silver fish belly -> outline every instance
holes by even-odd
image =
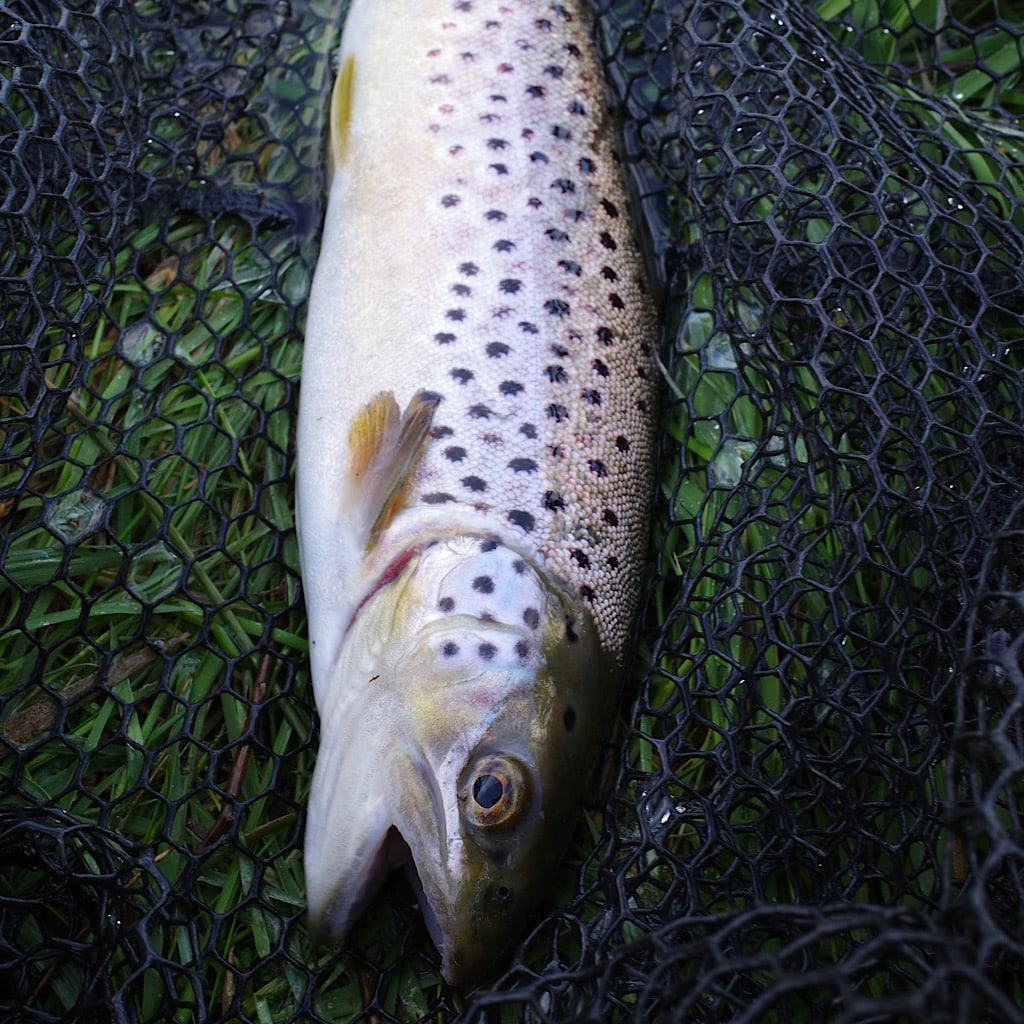
[[[654,312],[647,293],[586,13],[578,4],[519,0],[354,0],[345,27],[331,117],[332,177],[322,244],[309,305],[298,428],[298,526],[314,688],[323,731],[308,813],[305,860],[309,906],[316,933],[338,939],[346,933],[389,869],[408,862],[447,980],[468,985],[495,968],[530,919],[572,828],[589,754],[602,736],[631,631],[645,549],[655,407]]]

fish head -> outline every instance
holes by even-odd
[[[360,815],[368,805],[376,816],[377,849],[368,869],[377,885],[383,873],[404,856],[448,983],[464,987],[481,981],[498,965],[533,920],[572,833],[591,762],[606,725],[615,680],[603,662],[596,631],[585,609],[560,585],[505,547],[474,553],[468,543],[452,542],[419,556],[351,627],[377,652],[373,668],[388,710],[369,717],[387,738],[376,745],[374,781],[361,785],[340,773],[323,784],[331,786],[335,837],[351,830],[355,816],[351,797],[361,789]],[[335,922],[351,923],[354,896],[364,905],[371,895],[364,879],[343,870],[322,908]],[[366,762],[354,766],[366,775]]]

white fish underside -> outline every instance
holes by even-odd
[[[630,635],[645,547],[655,405],[654,316],[647,293],[586,16],[576,4],[521,0],[354,0],[346,25],[340,61],[353,69],[348,122],[343,128],[308,315],[298,436],[300,545],[311,642],[312,674],[326,742],[331,723],[355,715],[367,678],[343,678],[338,656],[355,616],[407,551],[444,536],[488,537],[539,569],[593,620],[605,659],[620,665]],[[437,400],[429,432],[398,511],[369,536],[366,511],[353,507],[351,426],[381,392],[391,392],[402,411],[422,392]]]

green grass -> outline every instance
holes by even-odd
[[[310,264],[288,239],[225,215],[213,224],[186,212],[156,217],[146,210],[117,256],[114,293],[83,347],[90,371],[43,439],[35,474],[24,480],[24,462],[0,468],[0,493],[18,495],[2,511],[7,542],[0,616],[1,786],[148,847],[167,882],[213,913],[155,935],[163,956],[194,968],[213,1019],[290,1020],[306,1002],[330,1022],[356,1019],[369,1003],[398,1018],[447,1017],[452,1007],[427,959],[402,953],[430,947],[400,885],[372,909],[352,940],[360,958],[397,967],[377,975],[358,959],[312,949],[306,937],[298,814],[308,795],[313,717],[298,585],[289,461],[302,345],[294,308],[307,289]],[[849,489],[842,470],[822,473],[800,440],[803,420],[821,409],[821,381],[797,359],[790,368],[791,419],[753,396],[774,393],[768,371],[741,377],[717,322],[713,279],[694,275],[671,369],[668,456],[657,520],[659,585],[653,617],[669,629],[651,656],[660,660],[628,751],[629,768],[652,778],[671,776],[661,848],[682,859],[703,843],[692,826],[675,820],[672,805],[715,790],[714,761],[738,723],[747,723],[744,769],[781,788],[792,776],[776,715],[802,694],[816,635],[836,624],[828,594],[838,584],[851,605],[872,605],[892,583],[863,561],[837,582],[852,540],[830,522],[827,498]],[[1017,127],[985,111],[996,100],[1017,117],[1024,111],[1020,56],[1004,33],[983,32],[981,54],[1000,82],[969,66],[975,53],[964,42],[943,54],[953,72],[894,77],[891,88],[923,125],[936,127],[978,184],[977,198],[1002,215],[1020,218],[1022,140]],[[333,4],[323,3],[289,31],[291,72],[252,88],[258,116],[241,117],[223,143],[200,151],[202,173],[221,187],[239,186],[316,181]],[[920,25],[934,24],[935,0],[876,5],[854,0],[825,0],[817,9],[863,30],[839,35],[877,65],[916,68],[920,62]],[[938,581],[913,567],[915,536],[904,522],[850,506],[865,542],[906,572],[895,610]],[[764,623],[756,606],[786,585],[794,523],[801,533],[803,591],[784,619]],[[65,963],[35,992],[33,1008],[67,1013],[80,989],[73,963]],[[578,891],[577,873],[600,835],[599,814],[590,813],[558,882],[560,902]],[[753,852],[767,808],[753,797],[736,800],[729,813],[739,843]],[[818,678],[836,678],[853,663],[872,670],[873,622],[840,658],[814,663]],[[646,882],[634,889],[638,915],[675,880],[669,864],[648,853]],[[130,984],[143,1019],[160,1020],[164,981],[152,970]],[[60,360],[66,340],[56,327],[42,338],[52,391],[67,387],[75,368]],[[922,376],[919,391],[959,443],[946,381]],[[796,869],[768,876],[766,898],[784,902],[800,898],[805,881]],[[879,731],[916,718],[895,696],[874,709]],[[841,715],[825,706],[813,711],[823,747],[832,741]],[[886,773],[877,767],[859,776],[864,801],[876,798]],[[767,313],[748,295],[737,316],[755,331]],[[837,338],[856,335],[858,311],[836,311]],[[906,821],[887,819],[880,838],[899,850]],[[736,534],[733,519],[759,501],[766,514]],[[172,146],[181,126],[167,116],[156,139]],[[724,629],[717,654],[703,640],[706,621]],[[680,704],[679,678],[701,679],[697,694]],[[950,117],[913,100],[920,91],[943,100]],[[795,506],[793,479],[822,500]],[[32,889],[37,875],[5,875],[4,885]],[[938,765],[922,800],[938,801],[942,775]],[[858,892],[860,899],[884,903],[889,893],[877,886]],[[825,832],[831,826],[810,809],[802,825]],[[155,144],[143,167],[161,168],[165,150]],[[743,668],[757,665],[756,684],[738,685]],[[907,486],[894,451],[892,487]],[[865,375],[874,369],[863,350],[852,357]],[[854,453],[846,434],[833,438],[838,453]],[[189,980],[180,981],[182,1000],[200,998]],[[309,994],[310,968],[322,969],[317,992]],[[132,965],[119,961],[112,970],[127,982]],[[586,884],[597,881],[597,860],[587,863]],[[777,313],[780,338],[794,325]],[[266,147],[267,131],[288,143]],[[771,218],[767,198],[755,216]],[[647,59],[637,34],[635,60]],[[682,706],[695,712],[679,727]],[[686,759],[662,763],[680,748]]]

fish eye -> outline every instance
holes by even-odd
[[[465,813],[471,824],[486,828],[505,824],[516,816],[524,804],[526,795],[525,775],[520,765],[510,758],[499,756],[487,756],[472,766],[464,792]]]

